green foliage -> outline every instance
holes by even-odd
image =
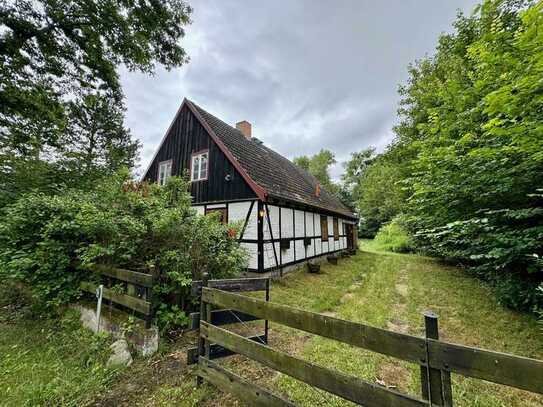
[[[378,158],[363,173],[359,182],[360,197],[357,201],[361,220],[360,223],[360,232],[362,237],[374,237],[381,226],[392,220],[393,217],[400,213],[403,192],[398,181],[398,170],[394,165],[390,164],[383,160]]]
[[[543,201],[538,191],[543,185],[543,103],[541,78],[543,74],[543,2],[485,0],[472,16],[459,15],[454,24],[455,33],[441,35],[435,55],[417,62],[409,68],[410,77],[406,85],[401,87],[401,121],[395,129],[396,137],[385,153],[365,171],[366,184],[362,181],[361,215],[369,227],[385,222],[397,213],[405,213],[409,230],[414,236],[418,247],[431,254],[449,258],[470,266],[477,275],[492,283],[501,302],[517,309],[532,310],[540,302],[534,290],[543,279],[543,266],[539,259],[543,254]]]
[[[378,250],[398,252],[408,252],[413,250],[413,240],[409,235],[404,225],[404,223],[401,217],[395,217],[391,222],[382,226],[379,230],[375,237],[374,242]]]
[[[66,190],[62,194],[51,196],[40,193],[29,193],[5,209],[0,226],[0,268],[2,277],[23,282],[32,288],[34,295],[46,305],[52,307],[71,301],[79,295],[78,284],[84,278],[92,278],[86,268],[95,263],[108,264],[129,269],[147,271],[152,266],[161,278],[156,290],[160,303],[177,294],[186,299],[188,307],[191,280],[206,269],[214,279],[235,275],[246,265],[247,255],[239,245],[235,236],[231,237],[229,231],[234,225],[223,225],[210,216],[198,216],[192,208],[186,180],[172,177],[165,187],[131,182],[126,172],[109,178],[90,191]]]
[[[129,69],[152,73],[157,62],[169,69],[187,63],[187,56],[179,41],[184,35],[184,27],[189,23],[190,7],[182,0],[143,2],[104,0],[100,2],[81,0],[66,2],[51,0],[30,1],[8,0],[0,4],[0,123],[6,139],[2,141],[22,154],[44,146],[58,146],[58,136],[66,127],[67,103],[78,91],[86,89],[94,93],[98,90],[111,94],[117,102],[122,98],[117,67],[121,63]]]
[[[304,156],[296,157],[292,160],[295,164],[304,169],[316,178],[325,189],[332,194],[336,194],[338,191],[338,187],[331,179],[329,172],[329,168],[336,163],[334,154],[330,151],[322,148],[318,153],[312,156]]]
[[[53,319],[41,318],[37,319],[20,316],[14,319],[12,309],[0,308],[0,385],[0,394],[2,394],[2,405],[9,406],[61,405],[66,406],[86,405],[98,394],[105,391],[117,373],[113,370],[106,368],[106,363],[110,353],[109,347],[110,339],[102,335],[96,335],[81,326],[78,313],[71,311],[64,313],[61,317]],[[8,293],[0,289],[0,299]]]

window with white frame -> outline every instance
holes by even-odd
[[[169,161],[164,161],[159,163],[158,180],[159,185],[164,185],[167,181],[170,176],[171,178],[172,166],[172,160],[167,160]]]
[[[208,156],[209,154],[207,150],[203,152],[195,153],[192,155],[191,168],[191,181],[196,181],[207,180],[208,176]]]

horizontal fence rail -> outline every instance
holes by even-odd
[[[108,300],[126,307],[145,315],[152,315],[152,306],[150,302],[129,295],[116,293],[112,290],[104,287],[103,290],[103,297]],[[90,293],[95,294],[98,287],[98,285],[93,283],[87,282],[83,282],[79,285],[81,289]]]
[[[229,293],[207,287],[202,294],[202,301],[226,308],[230,308],[261,318],[307,332],[390,356],[420,364],[426,365],[426,341],[421,338],[389,331],[386,330],[310,312],[271,302],[266,302],[255,298],[251,298],[237,294]]]
[[[261,319],[254,316],[237,311],[229,310],[215,310],[211,312],[211,320],[210,322],[214,325],[220,326],[230,324],[241,322],[248,322],[257,320]],[[190,314],[189,315],[189,329],[198,329],[200,321],[200,312],[195,312]]]
[[[432,368],[456,373],[543,394],[543,361],[459,345],[402,334],[297,309],[287,306],[205,287],[202,291],[202,302],[232,309],[297,329],[397,358]],[[212,341],[219,340],[225,342],[224,337],[216,334],[225,330],[211,326],[202,320],[201,325]],[[255,347],[254,342],[244,341],[244,348]],[[224,347],[235,346],[232,342]],[[228,335],[229,340],[234,336]],[[244,353],[238,348],[239,353]]]
[[[223,368],[214,362],[204,357],[199,358],[198,375],[211,383],[223,391],[232,393],[240,399],[246,402],[251,406],[264,407],[295,407],[294,404],[280,397],[275,395],[268,391],[247,381],[239,376]]]
[[[104,265],[94,265],[88,269],[90,270],[112,278],[136,285],[151,288],[153,285],[153,275],[124,269],[116,268]]]
[[[240,279],[208,280],[207,283],[207,287],[218,289],[223,291],[236,292],[259,291],[265,291],[269,282],[269,278],[242,278]],[[200,296],[203,283],[201,280],[196,280],[192,282],[192,294],[195,296]]]
[[[429,405],[428,403],[365,381],[361,379],[322,367],[273,349],[265,345],[250,341],[243,337],[227,330],[214,326],[202,321],[201,332],[205,339],[232,350],[237,353],[244,355],[266,366],[295,378],[313,386],[329,392],[345,399],[362,405],[375,406],[420,407]]]

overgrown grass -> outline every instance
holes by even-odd
[[[48,405],[78,406],[86,403],[98,392],[104,390],[116,373],[104,366],[109,354],[109,338],[97,336],[81,327],[78,320],[78,314],[74,311],[68,311],[59,319],[48,319],[31,317],[21,310],[0,300],[0,395],[0,406],[25,406]]]
[[[543,337],[534,318],[512,312],[503,308],[496,303],[488,288],[459,269],[443,265],[434,260],[414,255],[398,255],[369,252],[363,252],[349,260],[342,261],[335,269],[340,281],[347,281],[349,272],[353,273],[350,281],[362,283],[350,285],[345,291],[346,283],[340,283],[340,287],[347,293],[333,310],[339,318],[366,323],[373,326],[406,332],[415,335],[423,335],[423,311],[432,310],[439,314],[440,333],[442,338],[448,341],[536,358],[543,359]],[[303,358],[312,362],[416,395],[420,393],[420,368],[416,365],[404,362],[318,337],[312,337],[305,345],[301,353]],[[455,406],[534,406],[543,404],[543,397],[519,390],[453,375],[453,389]],[[300,405],[323,405],[344,406],[352,404],[315,390],[287,376],[281,376],[276,385]],[[308,309],[306,296],[318,293],[325,295],[330,277],[333,273],[328,271],[322,282],[315,278],[305,296],[301,290],[297,297],[281,292],[284,288],[274,289],[272,298],[291,299],[288,304]],[[300,282],[306,280],[307,276],[299,275]],[[287,285],[295,285],[294,279]],[[337,297],[335,289],[331,296]]]
[[[408,252],[413,250],[413,242],[411,238],[404,227],[403,227],[400,219],[396,218],[389,223],[381,227],[372,242],[374,247],[381,251],[389,251],[403,253]]]

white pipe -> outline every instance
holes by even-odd
[[[96,330],[97,334],[99,332],[100,324],[101,313],[101,309],[103,294],[103,285],[98,285],[100,286],[96,289],[97,305],[97,312],[96,310],[97,322]]]

